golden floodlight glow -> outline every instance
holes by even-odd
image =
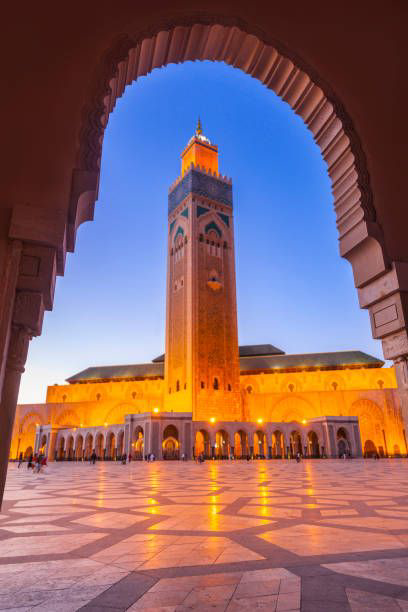
[[[107,422],[105,422],[104,425],[104,427],[107,427]]]
[[[80,425],[81,429],[83,426],[82,422]]]
[[[305,424],[303,425],[307,424],[307,420],[305,419],[303,419],[302,422],[302,424]]]
[[[154,414],[155,413],[158,413],[159,411],[159,407],[158,409],[157,407],[153,409]]]
[[[263,419],[262,418],[258,418],[257,421],[257,423],[262,424],[263,423]]]
[[[210,423],[215,423],[216,421],[215,417],[211,417],[210,419]]]

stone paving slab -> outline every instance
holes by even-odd
[[[278,461],[181,463],[177,462],[135,463],[124,466],[120,463],[53,463],[39,475],[11,463],[0,522],[0,610],[57,612],[142,610],[154,612],[213,611],[340,612],[408,612],[408,463],[407,459],[374,461]]]

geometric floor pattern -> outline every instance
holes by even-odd
[[[43,474],[32,474],[25,465],[10,464],[0,524],[0,610],[48,612],[144,610],[150,612],[217,611],[337,612],[408,611],[408,463],[407,459],[376,460],[346,460],[272,461],[184,462],[135,462],[125,466],[119,463],[51,463]]]

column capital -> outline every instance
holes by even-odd
[[[16,294],[12,319],[12,327],[20,327],[26,331],[30,338],[41,334],[44,311],[43,295],[39,292],[23,291],[17,291]]]
[[[57,256],[57,266],[59,274],[63,275],[66,255],[66,226],[67,224],[66,213],[58,209],[52,210],[22,204],[13,206],[9,230],[9,238],[12,240],[19,240],[28,245],[40,246],[55,249]]]
[[[11,370],[21,374],[24,372],[24,368],[27,357],[29,342],[31,336],[26,328],[16,325],[12,325],[6,366],[7,370]]]

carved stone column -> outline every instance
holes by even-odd
[[[408,355],[403,355],[394,360],[394,365],[398,386],[399,396],[400,400],[400,404],[402,416],[406,427],[408,426]]]
[[[2,263],[0,277],[0,400],[1,398],[2,390],[6,367],[8,347],[10,339],[10,328],[14,304],[16,288],[19,270],[22,248],[22,242],[18,240],[14,240],[8,242],[4,259]]]
[[[12,432],[21,377],[27,356],[30,334],[28,330],[20,326],[12,325],[8,354],[4,376],[2,398],[0,412],[0,428],[2,441],[0,445],[0,503],[2,503],[10,450]]]
[[[0,408],[0,430],[2,434],[2,442],[0,446],[0,503],[2,502],[8,463],[15,414],[21,377],[23,373],[28,351],[29,342],[32,336],[39,334],[41,330],[44,311],[44,307],[41,293],[31,292],[17,292],[14,305],[6,365],[4,375],[2,396]]]
[[[49,436],[47,448],[47,457],[48,461],[54,461],[55,459],[56,444],[59,428],[52,427],[50,431]]]

